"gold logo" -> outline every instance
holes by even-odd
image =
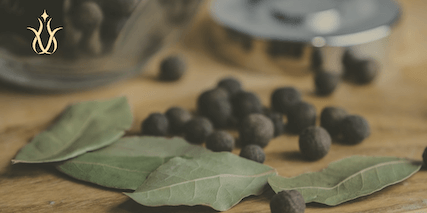
[[[31,27],[27,27],[27,29],[32,30],[35,35],[35,36],[32,43],[32,47],[35,53],[40,54],[38,55],[45,54],[52,54],[57,50],[57,46],[58,46],[56,38],[54,36],[56,32],[64,28],[62,27],[58,27],[52,31],[50,25],[52,18],[48,19],[46,27],[49,34],[49,39],[47,43],[46,47],[44,47],[40,37],[41,34],[43,29],[43,23],[39,17],[38,20],[40,25],[38,30],[35,30],[35,29]],[[41,16],[43,18],[44,22],[45,23],[46,23],[46,19],[50,16],[46,13],[45,9],[44,12]],[[41,51],[37,51],[36,45],[37,43]],[[53,45],[53,50],[49,53],[49,48],[50,50],[52,43]]]

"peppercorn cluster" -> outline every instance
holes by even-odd
[[[240,82],[236,78],[229,77],[220,80],[217,84],[215,88],[209,89],[201,93],[197,100],[197,110],[195,114],[192,114],[187,110],[180,107],[172,107],[163,114],[158,112],[152,113],[142,122],[141,129],[142,134],[146,135],[161,136],[169,136],[173,135],[182,136],[190,143],[197,144],[201,144],[206,143],[206,148],[216,152],[225,151],[231,152],[235,146],[235,138],[225,130],[234,129],[238,130],[239,134],[239,141],[242,147],[240,156],[262,163],[266,160],[263,148],[267,146],[270,140],[275,136],[282,134],[283,130],[283,118],[281,114],[267,110],[263,106],[258,96],[254,93],[243,90]],[[168,57],[160,66],[161,72],[165,69],[178,69],[172,65],[179,59]],[[162,72],[159,77],[162,79]]]
[[[317,48],[314,48],[311,57],[311,68],[314,72],[314,85],[316,94],[320,96],[328,96],[332,94],[341,82],[341,79],[360,85],[365,85],[371,83],[375,78],[379,72],[380,68],[379,62],[372,58],[368,58],[358,57],[352,50],[348,49],[343,53],[341,61],[343,69],[342,68],[342,73],[334,73],[325,69],[323,65],[323,56],[321,50]]]
[[[54,1],[49,1],[49,4],[32,1],[0,1],[0,18],[3,20],[15,20],[10,24],[6,24],[0,31],[0,33],[7,32],[11,39],[6,39],[12,43],[5,46],[15,54],[22,55],[33,54],[32,49],[27,48],[27,43],[21,41],[30,41],[32,35],[22,30],[18,26],[26,26],[32,23],[45,11],[48,16],[55,26],[64,26],[55,38],[59,43],[64,44],[60,50],[66,56],[71,58],[90,55],[100,55],[111,51],[118,36],[125,24],[140,1],[141,0],[105,0],[101,1],[89,0],[58,0]]]
[[[370,135],[369,123],[363,117],[356,115],[349,115],[345,109],[338,107],[325,107],[322,111],[320,117],[320,126],[316,126],[317,111],[314,105],[302,100],[302,95],[296,88],[288,86],[277,88],[273,91],[270,98],[271,108],[264,107],[257,94],[243,89],[241,84],[237,79],[229,77],[220,80],[215,87],[202,92],[197,100],[197,109],[194,115],[187,110],[179,107],[172,107],[163,114],[157,112],[150,115],[142,122],[141,130],[144,135],[164,136],[175,135],[183,136],[189,143],[198,144],[206,143],[206,147],[213,151],[232,151],[236,144],[235,138],[225,130],[235,129],[239,132],[238,143],[242,148],[239,156],[262,163],[265,159],[265,154],[263,150],[273,138],[285,133],[295,134],[299,135],[299,148],[305,159],[312,161],[319,160],[328,154],[333,139],[346,144],[358,144]],[[284,118],[288,121],[285,125]]]

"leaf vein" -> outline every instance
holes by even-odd
[[[91,166],[95,165],[103,167],[107,167],[120,170],[124,171],[140,173],[152,173],[148,171],[143,171],[127,169],[114,166],[108,165],[109,164],[95,163],[91,162],[91,163],[81,161],[73,160],[72,163],[79,164],[93,165]]]
[[[409,162],[406,160],[397,160],[399,161],[394,161],[377,164],[373,166],[365,168],[366,169],[361,170],[354,174],[348,177],[342,181],[336,184],[335,186],[331,187],[315,187],[311,186],[303,187],[297,187],[291,188],[288,190],[297,189],[304,189],[309,188],[307,189],[314,188],[328,190],[330,190],[336,188],[341,185],[345,184],[348,180],[358,175],[363,172],[367,171],[373,168],[376,168],[388,165],[398,164],[406,162]]]
[[[231,177],[242,178],[251,178],[265,176],[270,174],[275,173],[275,170],[273,169],[266,172],[254,175],[245,176],[245,175],[226,174],[222,174],[206,177],[195,179],[185,181],[178,183],[173,184],[148,191],[148,192],[153,191],[158,191],[167,188],[175,187],[176,186],[185,184],[197,181],[200,181],[207,180],[219,177],[227,178]],[[147,191],[142,191],[139,193],[143,193]]]

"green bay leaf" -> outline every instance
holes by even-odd
[[[72,105],[65,109],[58,121],[47,130],[39,134],[28,144],[19,151],[15,159],[11,163],[42,163],[63,161],[77,156],[89,151],[98,149],[109,145],[117,140],[124,135],[125,131],[131,127],[132,121],[132,113],[126,97],[121,97],[104,101],[91,101],[83,102]]]
[[[77,179],[94,183],[106,187],[122,189],[135,189],[142,184],[148,175],[170,159],[176,156],[181,156],[189,158],[198,157],[211,151],[199,146],[190,144],[183,139],[179,138],[174,138],[170,139],[162,137],[155,137],[145,136],[143,137],[133,137],[123,138],[109,146],[102,149],[86,153],[76,158],[71,159],[57,166],[57,169],[64,173]]]
[[[353,199],[371,194],[382,189],[387,186],[398,183],[408,178],[415,173],[421,168],[421,164],[407,159],[392,157],[379,157],[357,156],[353,156],[332,163],[325,169],[319,172],[306,173],[292,178],[288,178],[277,176],[273,176],[268,179],[268,182],[274,191],[277,193],[284,190],[298,190],[303,196],[306,203],[315,202],[325,204],[330,206],[334,206]]]
[[[231,153],[226,152],[216,153],[213,152],[194,159],[187,159],[180,157],[173,158],[150,174],[146,181],[132,193],[124,193],[128,196],[140,204],[148,206],[179,205],[203,205],[210,206],[216,210],[221,211],[226,211],[238,203],[245,197],[252,195],[258,195],[262,193],[269,177],[277,174],[275,170],[269,166],[245,159]]]

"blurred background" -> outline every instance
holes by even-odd
[[[2,1],[2,7],[13,15],[2,13],[2,23],[9,28],[2,32],[0,75],[2,81],[0,93],[0,111],[5,113],[0,114],[0,132],[15,126],[45,123],[70,103],[83,100],[103,98],[126,94],[137,105],[149,103],[143,112],[135,111],[140,120],[152,110],[162,111],[166,106],[154,103],[169,102],[181,103],[190,108],[194,108],[194,96],[204,89],[214,86],[219,79],[228,76],[238,76],[250,90],[269,91],[276,85],[293,85],[309,94],[313,92],[312,69],[313,52],[320,49],[325,60],[322,69],[342,74],[342,57],[345,50],[352,49],[359,54],[372,57],[381,63],[381,69],[374,82],[368,86],[356,86],[352,84],[343,84],[329,100],[336,103],[350,94],[356,95],[355,90],[367,91],[374,93],[389,89],[394,82],[425,85],[424,71],[426,66],[427,44],[424,38],[427,33],[424,11],[427,5],[424,1],[375,1],[379,4],[386,2],[385,18],[375,22],[376,26],[390,26],[390,30],[370,42],[362,41],[357,44],[327,44],[329,37],[337,36],[335,31],[313,32],[300,35],[304,30],[278,37],[275,27],[306,29],[308,21],[292,21],[292,16],[296,17],[328,10],[347,11],[346,6],[335,7],[332,1],[325,1],[325,7],[304,9],[300,4],[293,5],[299,13],[291,15],[290,22],[283,22],[283,17],[273,18],[276,22],[256,16],[260,21],[248,21],[260,26],[273,25],[265,34],[251,31],[233,22],[233,16],[227,17],[228,11],[222,11],[221,7],[228,7],[227,1],[133,1],[134,5],[118,10],[108,4],[86,5],[88,13],[95,20],[97,7],[102,20],[126,20],[125,24],[115,24],[118,34],[109,35],[114,44],[108,41],[106,22],[101,22],[105,30],[98,36],[104,45],[101,52],[91,52],[84,40],[89,38],[82,35],[77,45],[69,45],[66,34],[82,20],[71,16],[84,12],[75,1],[66,0],[61,4],[49,4],[52,29],[62,25],[64,29],[57,32],[59,50],[51,55],[36,55],[30,44],[35,35],[29,30],[18,29],[7,20],[20,16],[19,5],[12,1]],[[181,55],[189,68],[180,80],[172,82],[163,82],[158,79],[160,62],[169,55]],[[269,8],[278,2],[273,1],[236,1],[250,6],[235,9],[243,13]],[[41,7],[35,7],[36,11],[29,16],[25,15],[20,22],[37,29],[42,12]],[[343,32],[357,33],[366,27],[359,23],[353,23],[356,29],[344,28]],[[371,3],[361,0],[359,5],[363,13]],[[400,93],[389,92],[380,96],[397,98]],[[329,16],[325,20],[339,20],[344,17]],[[26,35],[16,37],[18,41],[10,40],[11,34]],[[55,8],[64,8],[65,14],[55,12]],[[268,102],[268,95],[260,95],[264,102]],[[318,37],[326,38],[315,46]],[[371,18],[375,17],[375,11],[368,12]],[[89,24],[78,29],[91,29]],[[410,94],[410,88],[400,88]],[[382,9],[377,4],[374,9]],[[101,25],[94,21],[93,26]],[[391,90],[401,89],[394,86]]]
[[[132,108],[134,119],[129,135],[140,134],[141,122],[152,112],[164,112],[174,105],[196,112],[197,97],[204,91],[215,87],[220,79],[231,76],[241,81],[244,89],[256,93],[264,106],[269,107],[271,94],[277,87],[292,86],[299,90],[305,100],[316,107],[318,115],[325,106],[340,106],[352,113],[361,115],[369,121],[373,133],[363,144],[351,147],[335,143],[327,157],[315,163],[305,162],[291,155],[298,150],[297,135],[283,135],[272,140],[266,149],[266,164],[276,168],[281,176],[292,176],[324,168],[331,162],[352,155],[383,155],[419,159],[427,142],[427,75],[427,22],[427,2],[423,0],[399,1],[384,0],[302,1],[286,0],[161,0],[97,1],[66,0],[62,1],[0,0],[0,145],[0,174],[6,173],[11,159],[35,135],[47,128],[67,105],[81,101],[106,99],[126,95]],[[15,196],[5,195],[3,201],[10,209],[40,207],[42,213],[48,211],[46,200],[64,200],[54,210],[97,212],[166,212],[161,208],[155,209],[127,203],[127,199],[116,192],[99,189],[68,180],[48,170],[36,171],[23,167],[10,176],[20,173],[33,177],[30,182],[25,176],[15,182],[4,182],[8,192],[24,192]],[[323,212],[400,212],[427,208],[425,193],[425,172],[421,172],[404,183],[362,199],[364,203],[352,202],[332,209],[313,205],[308,211]],[[184,71],[172,81],[161,78],[161,63],[170,56],[177,56],[185,65]],[[314,81],[315,76],[326,71],[340,80],[330,94],[318,95]],[[262,196],[258,199],[249,198],[229,212],[242,212],[247,211],[268,212],[267,198]],[[361,68],[354,72],[346,68],[347,56],[359,62]],[[197,208],[178,208],[177,212],[211,212],[211,209]],[[25,192],[32,182],[40,184],[33,194]],[[53,36],[57,41],[57,50],[53,44],[41,54]],[[46,28],[50,19],[51,30],[63,27],[52,36]],[[36,33],[43,26],[39,44]],[[44,9],[48,17],[43,19]],[[59,183],[52,188],[51,182]],[[18,198],[26,202],[15,202]],[[177,209],[166,209],[172,212]]]

